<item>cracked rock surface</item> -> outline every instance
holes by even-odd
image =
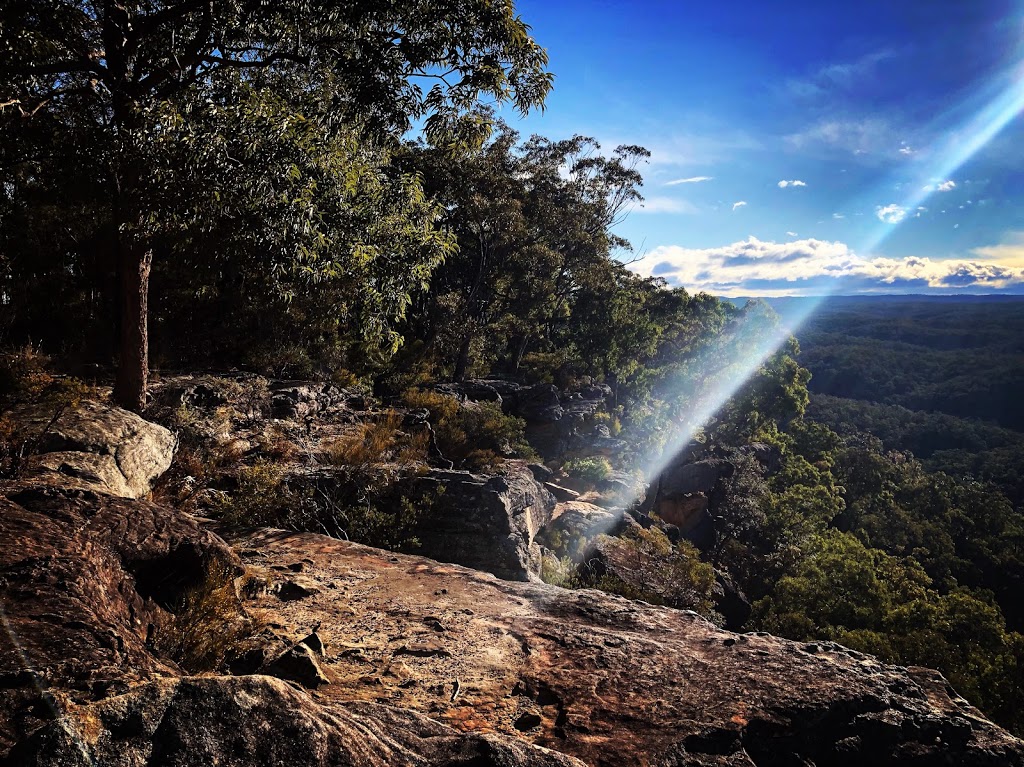
[[[322,591],[300,601],[284,602],[267,592],[252,602],[298,642],[315,623],[326,651],[321,666],[330,683],[318,689],[316,699],[344,706],[359,700],[417,711],[463,731],[507,734],[575,757],[590,765],[1024,765],[1024,746],[957,696],[937,671],[891,666],[833,643],[796,643],[765,634],[741,635],[721,630],[695,614],[647,605],[594,591],[568,591],[551,586],[507,582],[479,572],[411,556],[401,556],[316,535],[263,530],[233,540],[248,567],[279,578],[293,562],[304,561],[303,575],[322,584]]]
[[[28,429],[40,435],[37,454],[28,459],[28,474],[41,481],[67,488],[89,489],[128,498],[141,498],[150,492],[153,481],[167,470],[172,462],[176,441],[174,435],[164,427],[150,422],[127,410],[86,400],[74,409],[68,409],[53,420],[54,414],[45,409],[37,412],[22,410],[15,415]]]

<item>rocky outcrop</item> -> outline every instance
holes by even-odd
[[[48,688],[71,689],[85,696],[103,695],[168,667],[152,653],[147,641],[164,608],[178,602],[184,593],[202,581],[209,566],[235,567],[239,561],[226,544],[185,515],[146,501],[133,501],[76,489],[21,485],[7,487],[0,496],[0,599],[4,614],[4,631],[0,631],[0,747],[49,714],[42,691]]]
[[[434,470],[414,481],[413,486],[430,501],[422,506],[415,532],[421,552],[440,561],[457,563],[497,575],[502,578],[521,581],[536,578],[540,571],[541,553],[536,540],[538,533],[549,523],[556,500],[527,466],[520,462],[508,462],[502,475],[483,477],[464,471]]]
[[[173,458],[175,439],[171,432],[159,425],[151,423],[128,411],[94,402],[83,402],[78,407],[65,409],[56,419],[51,411],[26,409],[17,410],[12,415],[27,433],[39,435],[34,441],[35,455],[29,456],[23,476],[30,476],[39,481],[67,488],[89,489],[128,498],[139,498],[149,493],[154,480],[168,469]]]
[[[577,562],[597,536],[613,534],[622,522],[622,515],[593,504],[579,501],[570,501],[558,504],[553,520],[543,531],[539,539],[540,543],[550,549],[558,556],[568,556]]]
[[[442,385],[438,387],[441,392],[464,400],[498,402],[506,412],[524,419],[526,423],[526,436],[532,446],[546,459],[563,457],[568,454],[589,455],[613,455],[621,452],[626,446],[623,441],[612,438],[606,427],[593,421],[596,414],[606,411],[612,392],[607,385],[587,385],[576,391],[563,391],[552,384],[524,385],[505,380],[481,379]]]
[[[290,418],[305,419],[344,403],[349,398],[345,392],[332,384],[303,381],[280,381],[273,384],[271,388],[271,408],[274,418]]]
[[[267,593],[253,603],[298,640],[316,623],[328,651],[323,671],[333,681],[316,692],[324,706],[386,699],[391,706],[417,711],[463,731],[499,733],[562,752],[593,766],[632,765],[1023,765],[1024,747],[959,698],[935,672],[891,666],[832,643],[797,643],[762,634],[736,634],[717,628],[695,614],[647,605],[593,591],[568,591],[551,586],[505,582],[477,572],[416,557],[394,555],[317,535],[259,532],[238,539],[250,567],[275,574],[274,567],[301,560],[312,562],[303,573],[321,582],[325,589],[307,600],[284,603]]]
[[[57,482],[58,475],[33,475],[0,489],[0,606],[0,763],[3,767],[231,764],[241,767],[377,767],[382,765],[493,767],[709,765],[955,765],[1024,767],[1024,745],[987,720],[933,671],[890,666],[830,642],[801,643],[722,630],[694,613],[658,607],[593,591],[570,591],[538,583],[516,583],[435,559],[394,554],[323,536],[263,529],[232,533],[230,545],[176,509]],[[422,520],[423,545],[440,559],[466,561],[510,578],[530,579],[539,552],[538,533],[550,521],[554,500],[541,486],[546,473],[514,461],[503,476],[436,471],[419,476],[419,491],[434,499]],[[208,677],[191,677],[166,656],[160,627],[213,572],[239,575],[237,593],[222,589],[233,609],[260,616],[261,626]],[[607,521],[595,507],[561,508],[565,533]],[[231,629],[195,613],[189,626],[231,639]],[[623,525],[665,523],[640,515],[623,517]],[[725,599],[732,585],[723,576],[718,584]]]
[[[227,765],[241,767],[584,767],[576,760],[507,737],[459,732],[415,713],[367,703],[325,708],[281,681],[263,676],[163,679],[143,685],[126,694],[86,706],[67,705],[59,721],[44,728],[10,754],[3,767],[135,767],[193,767],[197,765]]]

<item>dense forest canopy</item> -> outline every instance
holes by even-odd
[[[733,580],[754,602],[747,626],[799,639],[832,638],[889,661],[935,666],[998,721],[1024,732],[1024,619],[1018,597],[1024,573],[1024,523],[1021,518],[1020,346],[1017,311],[973,326],[971,339],[929,320],[827,316],[805,331],[805,349],[789,338],[734,380],[747,326],[775,334],[777,317],[760,301],[741,306],[633,274],[623,262],[631,247],[614,227],[640,198],[647,150],[633,145],[607,150],[587,136],[522,138],[489,108],[507,102],[524,111],[541,107],[552,84],[546,56],[508,0],[355,2],[220,0],[124,3],[11,0],[0,9],[0,341],[7,349],[0,391],[4,408],[41,390],[42,375],[29,364],[39,347],[68,369],[102,371],[117,359],[116,400],[143,410],[150,356],[160,369],[241,368],[271,376],[325,378],[427,411],[470,469],[469,436],[495,454],[501,443],[522,443],[517,423],[500,412],[477,412],[472,421],[430,387],[469,378],[497,377],[564,387],[605,383],[610,389],[606,429],[624,442],[620,469],[640,470],[669,446],[675,429],[692,426],[696,445],[730,462],[736,471],[713,499],[714,536],[702,550],[650,534],[631,544],[662,563],[675,588],[629,595],[706,609],[716,572]],[[714,386],[730,394],[710,417],[692,425],[694,402]],[[899,407],[1000,420],[1001,428],[917,413]],[[778,458],[775,471],[743,457],[753,444]],[[809,389],[883,404],[811,399]],[[940,386],[925,377],[933,369],[960,371]],[[969,450],[946,439],[954,428],[975,440]],[[262,463],[245,475],[254,485],[271,470]],[[850,414],[861,407],[872,428]]]

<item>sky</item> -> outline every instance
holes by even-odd
[[[549,56],[556,83],[544,110],[521,119],[502,113],[525,137],[536,132],[554,139],[580,134],[594,136],[608,152],[620,144],[640,144],[653,153],[644,172],[643,201],[617,229],[634,244],[633,254],[619,254],[637,273],[662,277],[670,284],[726,296],[897,293],[1024,293],[1024,0],[859,0],[845,3],[796,0],[676,0],[518,0],[517,9]]]

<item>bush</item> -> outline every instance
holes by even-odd
[[[472,470],[494,468],[505,457],[535,458],[536,454],[525,439],[525,420],[505,413],[497,403],[485,402],[461,403],[454,397],[431,391],[409,389],[403,395],[403,403],[411,408],[428,410],[439,448],[443,455],[458,467]]]
[[[234,492],[227,495],[221,506],[221,514],[224,521],[230,524],[249,526],[258,526],[262,525],[279,526],[283,512],[287,508],[291,494],[284,482],[284,473],[282,468],[271,461],[260,459],[250,466],[240,466],[236,474],[236,488]]]
[[[413,434],[400,431],[403,421],[403,415],[394,409],[388,409],[380,419],[367,423],[359,424],[355,432],[335,439],[324,447],[323,457],[326,462],[336,466],[365,466],[393,462],[405,465],[426,460],[430,434],[426,430]]]
[[[601,590],[634,599],[640,599],[653,604],[661,604],[680,609],[690,609],[707,616],[712,616],[715,579],[714,568],[702,561],[696,548],[685,539],[673,544],[663,532],[656,528],[638,530],[619,538],[605,537],[602,548],[609,563],[614,565],[609,572],[591,580],[591,584]]]
[[[563,465],[563,470],[569,475],[588,482],[595,483],[606,479],[612,474],[612,468],[608,459],[602,456],[571,459]]]
[[[238,599],[234,584],[235,574],[234,567],[228,563],[208,564],[202,581],[186,592],[179,602],[171,606],[170,611],[154,625],[153,646],[157,653],[172,660],[189,673],[199,673],[217,670],[228,657],[241,655],[263,628],[262,622],[245,613]]]

